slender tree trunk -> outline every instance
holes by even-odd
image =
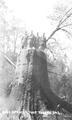
[[[56,28],[50,35],[47,40],[47,41],[52,38],[52,37],[56,32],[60,30],[60,28]]]

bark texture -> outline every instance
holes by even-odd
[[[47,59],[45,53],[39,50],[31,49],[23,50],[25,49],[23,49],[20,55],[19,59],[17,63],[16,74],[17,72],[16,84],[12,91],[13,91],[13,94],[16,98],[16,95],[19,101],[21,100],[22,102],[22,107],[28,110],[32,111],[36,111],[40,110],[43,105],[49,110],[55,110],[57,109],[57,105],[60,105],[60,107],[65,109],[69,112],[72,113],[72,105],[63,100],[54,94],[50,87],[50,84],[48,76],[47,65]]]

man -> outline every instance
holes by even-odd
[[[22,49],[27,47],[27,44],[29,36],[27,32],[28,31],[25,31],[24,36],[23,35],[21,43],[22,45]]]
[[[43,33],[43,36],[42,36],[40,44],[39,49],[43,51],[46,49],[46,40],[45,33]]]

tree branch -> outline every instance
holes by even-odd
[[[50,38],[53,39],[55,42],[56,40],[56,38],[52,38],[54,37]]]
[[[57,27],[51,34],[48,38],[47,41],[59,30],[61,29]]]
[[[72,26],[72,24],[68,24],[66,25],[65,25],[59,28],[62,28]]]
[[[70,32],[65,29],[59,29],[67,33],[72,37],[72,34]]]
[[[61,27],[61,26],[65,21],[66,23],[66,20],[72,16],[72,13],[69,12],[72,10],[72,8],[68,10],[59,22],[58,26],[56,28],[51,34],[48,38],[47,41],[50,39],[51,39],[52,36],[59,30],[61,30],[67,33],[71,36],[72,36],[71,33],[64,29],[61,28],[66,27],[72,25],[72,24],[65,25]],[[64,17],[65,17],[65,18],[64,19]]]
[[[15,69],[16,67],[16,66],[5,54],[1,51],[0,51],[2,55],[10,64],[14,66]]]
[[[62,23],[62,21],[65,16],[72,10],[72,8],[67,11],[59,22],[59,27]]]
[[[61,22],[59,26],[60,26],[68,19],[72,16],[72,13],[70,14]]]

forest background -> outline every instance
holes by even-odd
[[[17,58],[20,52],[22,46],[22,42],[24,42],[25,46],[27,46],[27,42],[30,37],[34,38],[36,42],[32,41],[33,47],[38,48],[43,40],[46,40],[45,47],[45,49],[44,49],[47,55],[48,63],[48,74],[50,79],[51,87],[54,92],[61,97],[65,97],[65,98],[68,102],[72,103],[72,5],[71,7],[72,3],[71,1],[64,1],[61,3],[59,5],[57,0],[55,3],[50,3],[50,4],[53,9],[52,8],[50,13],[50,9],[47,5],[46,7],[49,11],[46,11],[45,16],[41,17],[38,13],[38,11],[40,9],[40,5],[41,6],[41,10],[39,12],[41,15],[44,15],[43,10],[42,13],[41,13],[42,8],[44,11],[43,7],[45,8],[43,5],[42,7],[40,2],[39,5],[37,0],[36,4],[35,2],[31,1],[29,6],[27,6],[26,10],[29,8],[29,9],[32,8],[31,9],[30,12],[34,9],[34,5],[37,4],[35,8],[36,10],[38,4],[38,9],[35,13],[33,17],[33,13],[25,19],[24,17],[24,19],[25,21],[18,19],[19,18],[15,16],[16,12],[15,10],[15,15],[10,8],[11,3],[10,3],[7,1],[0,0],[0,52],[4,57],[5,60],[4,61],[3,65],[1,76],[4,76],[3,79],[10,80],[14,80],[15,78],[15,68],[17,60]],[[23,17],[24,14],[26,17],[27,13],[29,15],[29,11],[24,11],[22,9],[22,16],[19,17]],[[37,19],[37,23],[32,23],[35,19],[35,22]],[[20,7],[21,10],[21,7],[17,6],[17,11]],[[28,23],[27,25],[26,21],[28,18]],[[32,2],[33,2],[33,5],[30,6]],[[15,4],[17,5],[17,1]],[[27,2],[26,5],[28,5]],[[43,20],[43,24],[42,22]]]

